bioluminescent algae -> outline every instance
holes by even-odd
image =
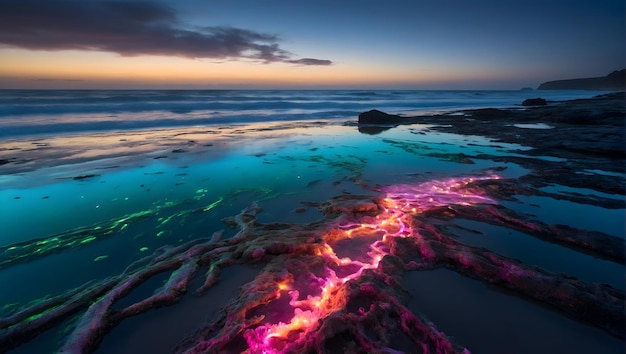
[[[624,293],[600,284],[586,283],[564,275],[551,273],[496,254],[486,249],[464,245],[424,220],[435,215],[444,217],[454,210],[473,210],[479,215],[500,215],[496,212],[498,192],[493,186],[502,181],[496,174],[377,187],[379,197],[344,194],[316,204],[324,218],[311,224],[260,224],[256,217],[262,210],[254,204],[226,222],[239,229],[232,238],[222,240],[219,232],[209,239],[198,239],[176,246],[164,247],[128,266],[121,274],[84,285],[17,311],[1,320],[0,348],[5,350],[76,313],[82,313],[59,352],[78,353],[93,351],[109,331],[123,320],[157,307],[176,304],[190,290],[199,295],[206,293],[215,284],[222,268],[237,264],[260,264],[263,269],[216,318],[180,344],[177,350],[186,353],[242,351],[252,353],[272,353],[332,351],[335,341],[341,340],[343,348],[361,348],[370,352],[387,352],[397,345],[395,338],[402,337],[425,352],[450,353],[468,351],[421,314],[412,312],[403,305],[406,296],[399,279],[404,272],[444,267],[542,303],[560,312],[620,337],[624,329]],[[161,274],[169,274],[167,281],[152,294],[122,308],[112,306],[149,279]],[[525,224],[528,232],[541,232],[541,227],[509,217],[504,221],[513,224]],[[203,278],[198,288],[189,289],[190,283],[197,277]]]

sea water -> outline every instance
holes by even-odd
[[[0,246],[7,250],[28,242],[40,242],[45,255],[26,262],[16,262],[0,270],[0,284],[11,284],[0,291],[0,308],[22,304],[122,272],[127,265],[164,245],[177,245],[224,229],[226,239],[235,233],[221,221],[255,202],[262,210],[259,222],[309,223],[318,220],[322,215],[308,204],[346,193],[377,195],[373,186],[418,183],[458,176],[482,175],[496,171],[502,177],[518,178],[529,171],[513,163],[474,159],[472,164],[458,162],[453,156],[518,156],[526,147],[514,144],[495,143],[487,138],[430,131],[428,126],[414,125],[400,127],[372,135],[359,133],[353,123],[360,112],[374,108],[401,115],[482,107],[510,107],[538,94],[534,92],[470,91],[0,91],[0,226]],[[477,229],[483,234],[459,232],[461,242],[477,245],[549,270],[569,274],[591,282],[604,282],[623,290],[623,266],[603,261],[522,235],[475,222],[458,220],[462,230]],[[600,225],[582,218],[573,226],[596,230],[624,238],[624,210],[611,210],[544,197],[520,197],[517,202],[504,202],[508,208],[533,215],[545,223],[562,223],[564,219],[550,211],[609,216],[609,221]],[[114,332],[103,343],[101,352],[132,352],[134,347]],[[64,336],[61,330],[35,340],[21,350],[52,348]],[[594,92],[540,92],[547,99],[590,97]],[[70,246],[60,241],[79,229],[84,237]],[[101,237],[89,237],[89,230],[100,232],[107,227],[113,231]],[[138,331],[152,321],[132,319]],[[589,192],[569,187],[564,193]],[[603,336],[594,330],[587,334],[596,339]],[[168,350],[180,337],[163,344]],[[538,247],[546,248],[546,252],[533,251]]]
[[[488,107],[506,107],[520,105],[525,99],[540,96],[549,100],[560,100],[592,97],[602,91],[421,91],[295,90],[289,91],[271,90],[0,90],[0,138],[22,135],[43,134],[60,134],[73,132],[121,130],[215,124],[224,124],[321,119],[354,119],[359,113],[372,109],[401,114],[449,111],[471,108]]]

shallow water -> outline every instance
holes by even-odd
[[[625,238],[624,219],[624,209],[609,209],[597,206],[580,204],[564,200],[558,200],[553,198],[540,196],[515,196],[519,200],[516,203],[506,202],[501,203],[510,208],[515,209],[528,214],[534,215],[536,219],[540,220],[548,224],[560,224],[567,225],[583,229],[602,232],[622,238]]]
[[[42,250],[71,230],[79,228],[96,231],[110,226],[112,232],[103,237],[91,238],[88,231],[78,244],[57,247],[55,253],[0,270],[0,284],[11,284],[11,291],[0,291],[0,306],[26,302],[78,286],[89,280],[119,274],[127,265],[164,245],[175,245],[225,229],[225,239],[235,232],[225,228],[221,218],[234,215],[255,201],[263,210],[258,219],[262,222],[308,223],[320,219],[321,213],[301,202],[318,202],[344,193],[377,195],[375,186],[416,183],[458,176],[481,176],[497,170],[500,177],[517,178],[529,172],[519,165],[474,158],[481,154],[496,156],[519,156],[521,145],[497,143],[481,137],[429,132],[427,125],[403,126],[374,135],[360,134],[355,127],[328,122],[307,122],[300,124],[230,126],[215,134],[196,127],[146,132],[127,132],[102,140],[98,134],[79,136],[83,149],[77,150],[71,136],[44,138],[51,155],[40,155],[40,150],[20,152],[32,158],[15,173],[11,164],[0,166],[0,222],[3,226],[0,246],[9,247],[40,238]],[[513,319],[522,307],[530,314],[527,321],[511,324],[511,333],[547,319],[546,329],[533,329],[524,337],[530,342],[546,342],[549,348],[580,349],[577,338],[589,338],[603,353],[619,347],[624,343],[578,324],[522,300],[475,285],[469,279],[450,280],[450,275],[438,271],[410,277],[416,293],[426,288],[431,300],[418,298],[426,303],[451,291],[465,296],[448,300],[459,310],[445,310],[441,326],[445,331],[454,315],[478,306],[473,301],[482,298],[507,298],[501,305],[470,314],[451,328],[451,332],[462,344],[481,352],[479,342],[492,342],[489,336],[498,326],[492,321],[479,336],[468,319],[495,311]],[[551,271],[567,273],[587,281],[608,283],[623,290],[624,266],[600,260],[508,230],[459,219],[458,226],[479,230],[483,234],[461,233],[460,241],[478,245]],[[518,202],[499,202],[521,214],[529,214],[546,223],[561,223],[624,237],[624,209],[611,210],[543,197],[518,197]],[[167,309],[133,319],[117,328],[105,340],[99,352],[132,352],[146,335],[175,326],[180,319],[172,320],[175,310]],[[39,337],[23,348],[46,348],[63,336],[54,328],[56,334]],[[224,279],[222,296],[233,297],[240,282]],[[153,346],[153,352],[168,352],[174,337],[163,338],[166,347]],[[503,338],[495,347],[485,347],[485,352],[494,352],[508,344]],[[203,301],[185,300],[186,312]],[[141,142],[140,149],[119,140],[124,139]],[[544,333],[558,331],[558,344]],[[232,278],[253,276],[248,268]],[[524,344],[516,334],[518,348],[538,349]],[[103,159],[98,151],[113,151]],[[9,142],[16,146],[25,142],[17,140]],[[446,304],[440,303],[433,308],[440,310]],[[159,326],[153,321],[168,321]],[[130,336],[124,340],[122,330]]]
[[[219,311],[228,304],[231,299],[222,295],[237,293],[240,287],[254,279],[259,270],[258,268],[241,266],[232,266],[223,270],[217,284],[201,298],[190,295],[174,307],[167,307],[152,311],[147,318],[133,318],[114,329],[106,338],[96,353],[109,353],[114,354],[147,352],[154,353],[171,353],[178,343],[200,326],[214,319]]]
[[[624,290],[626,286],[624,276],[624,266],[610,261],[603,260],[542,240],[529,236],[517,231],[498,226],[467,220],[455,220],[455,224],[462,227],[455,231],[459,236],[458,240],[466,244],[486,248],[504,256],[522,261],[526,265],[535,266],[551,272],[567,274],[587,282],[608,284],[615,288]]]
[[[478,160],[472,164],[461,164],[454,160],[459,151],[469,154],[487,153],[502,156],[517,146],[501,144],[493,148],[485,138],[459,136],[452,134],[418,135],[412,134],[415,130],[397,129],[375,136],[361,135],[351,127],[330,126],[309,128],[304,133],[297,129],[288,129],[277,136],[263,136],[261,140],[250,136],[235,136],[233,142],[225,142],[217,156],[213,155],[210,147],[189,148],[182,153],[162,152],[164,158],[136,157],[135,166],[114,165],[103,159],[99,165],[89,162],[24,172],[1,181],[0,201],[9,207],[2,212],[2,222],[6,231],[1,242],[5,245],[58,233],[77,227],[122,217],[129,214],[157,209],[170,204],[185,204],[189,210],[229,197],[216,206],[221,209],[235,201],[231,194],[245,190],[265,195],[267,205],[280,196],[291,196],[293,209],[298,207],[298,200],[322,201],[347,189],[352,192],[367,192],[350,180],[358,177],[367,183],[387,184],[402,183],[420,180],[419,176],[439,176],[469,174],[500,167],[510,167],[503,175],[518,177],[524,170],[515,165]],[[32,223],[24,224],[23,220],[28,214]],[[93,176],[77,180],[77,176]]]
[[[624,349],[624,343],[599,330],[581,324],[558,314],[537,304],[520,299],[510,294],[492,289],[478,281],[461,276],[454,272],[444,269],[432,271],[410,272],[404,277],[403,284],[412,294],[408,306],[413,311],[421,313],[437,324],[438,328],[464,345],[474,353],[621,353]]]

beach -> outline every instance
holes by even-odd
[[[546,106],[521,106],[525,93],[296,92],[142,93],[155,99],[143,100],[113,92],[91,92],[86,99],[75,93],[59,93],[59,105],[44,111],[53,98],[33,92],[30,104],[4,105],[0,146],[0,197],[3,231],[0,246],[0,283],[11,285],[0,293],[0,351],[80,353],[323,352],[547,353],[624,352],[624,269],[625,207],[624,94],[552,92]],[[395,121],[359,123],[357,115],[373,108],[398,115]]]

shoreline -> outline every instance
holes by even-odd
[[[312,121],[276,122],[206,126],[192,126],[181,128],[166,128],[86,133],[69,133],[58,136],[36,137],[26,137],[22,139],[10,139],[0,142],[0,176],[16,173],[30,172],[43,168],[69,164],[78,164],[96,160],[115,159],[151,159],[158,159],[170,154],[191,153],[199,154],[206,153],[219,155],[220,146],[227,145],[231,140],[261,138],[285,131],[333,125],[331,121],[310,120]],[[245,137],[250,133],[259,135],[254,137]],[[40,155],[36,160],[31,157],[35,154]]]
[[[103,131],[42,136],[38,135],[11,138],[0,140],[0,175],[32,171],[38,168],[85,162],[95,159],[120,158],[156,152],[191,150],[201,146],[210,147],[214,141],[220,142],[247,134],[340,125],[358,128],[359,132],[374,135],[399,125],[424,124],[431,126],[432,131],[448,132],[463,135],[475,135],[494,139],[501,142],[522,144],[533,148],[534,155],[562,153],[569,155],[575,152],[583,155],[591,153],[598,155],[608,154],[624,159],[626,152],[623,148],[623,136],[611,136],[611,141],[607,143],[605,123],[592,125],[593,131],[586,134],[585,146],[576,148],[582,142],[563,138],[580,134],[580,127],[588,126],[589,121],[599,116],[612,127],[624,127],[624,121],[615,121],[616,117],[624,117],[625,93],[611,93],[590,98],[561,101],[549,101],[549,106],[535,107],[484,108],[464,110],[440,111],[442,113],[413,116],[392,116],[393,120],[382,123],[363,124],[358,121],[343,121],[332,119],[321,119],[206,125],[197,125],[182,127]],[[558,137],[564,142],[560,144],[549,143],[553,140],[550,133],[557,132],[565,126],[570,132]],[[611,172],[626,173],[626,169],[611,165]],[[545,124],[547,129],[533,129],[533,124]],[[527,129],[514,127],[521,124],[531,124]],[[31,159],[32,154],[40,154],[40,159]],[[564,114],[569,115],[565,120],[560,119]],[[581,117],[570,116],[581,112]]]
[[[511,344],[535,351],[542,343],[532,323],[545,320],[561,332],[558,345],[542,341],[555,352],[558,346],[581,351],[592,340],[604,343],[603,348],[624,348],[624,235],[614,226],[624,215],[624,157],[580,149],[587,142],[574,134],[593,137],[624,125],[615,121],[619,111],[611,104],[598,100],[581,103],[590,110],[587,120],[599,115],[609,123],[590,125],[559,121],[551,122],[549,129],[520,128],[514,124],[537,124],[534,118],[553,119],[562,107],[555,108],[552,117],[539,109],[515,110],[487,109],[411,118],[420,121],[400,126],[383,125],[380,137],[359,133],[356,123],[332,124],[322,121],[150,131],[128,136],[112,134],[92,136],[60,137],[29,150],[32,141],[24,142],[24,163],[8,162],[0,170],[22,166],[31,170],[13,175],[24,180],[24,189],[5,193],[3,200],[24,211],[14,219],[46,220],[38,213],[59,207],[59,218],[51,214],[45,232],[55,220],[60,231],[0,246],[1,274],[31,273],[23,285],[44,300],[5,306],[0,323],[6,331],[0,338],[0,351],[22,345],[46,328],[64,328],[76,312],[80,319],[58,341],[69,351],[119,350],[135,353],[144,341],[157,341],[147,328],[154,324],[161,332],[181,325],[172,318],[197,331],[176,334],[153,347],[192,351],[202,349],[233,351],[263,349],[330,350],[339,346],[366,346],[376,352],[424,347],[462,353],[465,349],[505,352]],[[497,320],[474,332],[476,313],[489,317],[488,310],[475,311],[471,318],[462,316],[464,303],[456,313],[436,298],[451,290],[467,292],[466,296],[488,297],[511,304],[495,308],[524,339],[513,336],[498,343],[476,339],[480,332],[496,333],[501,324]],[[80,264],[84,274],[72,274],[54,288],[64,289],[50,298],[39,265],[61,259],[70,267]],[[191,311],[191,299],[212,297],[226,307],[195,325],[174,314],[180,308]],[[242,291],[226,294],[216,293],[233,267],[249,269]],[[510,317],[509,307],[515,305],[536,317],[526,322]],[[60,188],[35,190],[34,183],[46,183],[45,177],[54,178]],[[419,297],[423,290],[435,288],[441,277],[446,284],[436,293]],[[607,228],[597,229],[593,215],[610,219]],[[128,327],[137,326],[143,333],[126,342]],[[106,146],[118,146],[117,157],[103,158]],[[47,340],[42,335],[20,349],[31,349]],[[69,210],[83,217],[70,227]],[[37,161],[26,159],[28,153],[48,153]],[[580,101],[569,108],[580,120]],[[561,144],[559,136],[578,145],[578,149]],[[296,302],[292,290],[306,295]],[[490,133],[491,139],[473,139]],[[18,220],[12,230],[24,228]]]

